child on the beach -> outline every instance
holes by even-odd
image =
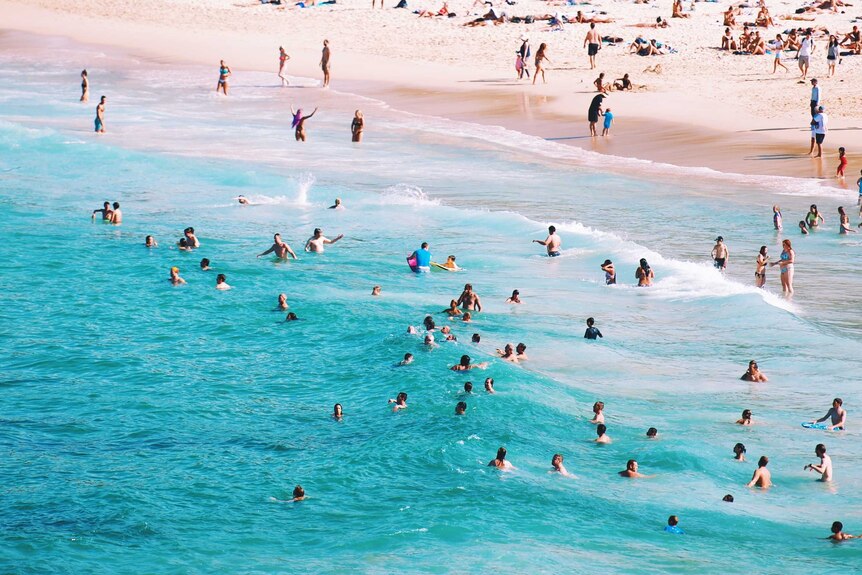
[[[844,178],[845,172],[846,167],[848,163],[845,153],[845,147],[839,147],[839,163],[836,174],[837,177]]]
[[[525,73],[529,80],[530,74],[523,57],[520,51],[516,51],[516,58],[515,67],[518,74],[518,78],[519,80],[523,78]]]
[[[604,111],[604,123],[603,127],[602,136],[608,135],[611,124],[612,126],[614,116],[612,115],[610,107]]]

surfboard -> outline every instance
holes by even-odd
[[[414,254],[406,258],[407,264],[413,272],[417,272],[417,259]]]
[[[439,270],[451,272],[458,272],[463,270],[463,268],[451,269],[446,267],[441,264],[434,262],[430,262],[430,264],[433,270]]]
[[[818,423],[802,422],[802,427],[809,429],[824,430],[828,430],[827,424],[823,423]],[[841,428],[836,428],[829,431],[844,430]]]

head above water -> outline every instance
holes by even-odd
[[[596,429],[597,435],[600,437],[606,433],[607,429],[606,425],[604,424],[599,424]]]
[[[655,427],[651,427],[646,431],[646,436],[652,438],[656,437],[658,432],[656,428]]]
[[[592,327],[594,325],[595,321],[593,317],[589,317],[588,319],[587,317],[586,323],[588,327]]]
[[[552,225],[548,227],[549,234],[553,234],[552,235],[556,233],[556,227]]]
[[[734,498],[733,495],[729,494],[727,494],[723,497],[722,501],[727,502],[734,502]]]
[[[738,443],[734,446],[733,451],[735,455],[744,454],[747,452],[746,448],[743,443]]]
[[[769,464],[769,460],[767,456],[761,456],[759,459],[758,463],[758,467],[765,467]]]
[[[507,451],[505,447],[500,447],[497,452],[496,460],[503,461],[506,459]]]
[[[421,249],[428,249],[429,244],[426,242],[422,242],[421,247]]]

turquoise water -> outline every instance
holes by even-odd
[[[510,132],[402,114],[343,93],[274,88],[274,74],[237,74],[231,99],[214,97],[212,70],[166,66],[49,42],[53,63],[7,48],[0,66],[0,286],[2,290],[0,464],[0,571],[15,573],[589,573],[709,573],[745,569],[763,573],[854,572],[862,562],[862,545],[823,542],[832,520],[842,520],[850,533],[862,533],[862,449],[854,421],[860,388],[859,239],[836,235],[836,205],[854,206],[853,194],[787,179],[749,178],[626,162],[618,173],[602,172],[601,158]],[[771,272],[765,294],[751,286],[755,251],[765,243],[777,257],[781,237],[792,237],[798,253],[796,296],[789,302],[777,294],[777,274]],[[439,259],[454,253],[466,271],[415,276],[403,260],[423,240]],[[441,312],[467,281],[474,285],[486,308],[470,326],[447,321]],[[805,432],[798,423],[824,414],[833,396],[843,396],[852,422],[846,433]],[[452,327],[459,340],[428,349],[406,330],[429,314]],[[825,442],[835,464],[835,482],[827,487],[803,470],[818,442]],[[800,239],[791,226],[813,200],[822,207],[829,228]],[[322,108],[309,123],[309,143],[292,142],[288,104]],[[769,455],[775,487],[765,493],[744,488],[759,455]],[[120,201],[126,218],[119,228],[89,222],[89,213],[107,199]],[[551,222],[560,228],[565,255],[549,261],[533,243]],[[319,256],[301,252],[303,242],[315,227],[346,238]],[[254,256],[268,247],[279,231],[301,257],[287,264]],[[710,267],[709,250],[717,233],[731,245],[731,269],[725,278]],[[591,405],[604,400],[611,445],[592,444]],[[493,359],[497,346],[525,341],[531,360],[516,366]],[[635,263],[643,256],[654,266],[658,283],[647,291],[632,288]],[[355,106],[364,108],[369,129],[361,147],[349,144],[348,123]],[[106,137],[90,134],[94,104],[101,92],[110,96]],[[76,83],[82,60],[90,69],[93,90],[89,105],[78,105]],[[203,243],[194,253],[178,252],[173,245],[190,224]],[[484,467],[503,444],[517,470],[505,474]],[[464,353],[490,366],[466,375],[447,370]],[[737,379],[753,357],[771,379],[766,385]],[[615,475],[634,457],[651,479],[625,481]],[[606,288],[598,263],[612,258],[623,286]],[[281,291],[302,321],[286,324],[274,307]],[[594,316],[606,338],[590,343],[581,338],[587,316]],[[781,203],[788,230],[780,237],[771,228],[771,204]],[[575,480],[548,473],[552,454],[560,452]],[[687,535],[678,538],[661,532],[668,515],[677,514]],[[386,402],[400,391],[409,393],[408,410],[393,414]],[[299,483],[310,497],[299,504],[280,504]],[[755,427],[732,425],[746,407],[755,412]],[[731,460],[736,441],[747,444],[749,463]],[[175,264],[189,285],[174,288],[166,280]],[[215,291],[215,273],[225,273],[232,291]],[[503,300],[517,287],[525,305],[508,307]],[[484,377],[495,378],[496,395],[481,392]],[[345,407],[342,422],[328,417],[336,401]],[[394,367],[407,351],[417,356],[412,366]],[[348,206],[344,211],[326,210],[336,196]],[[466,417],[452,415],[461,399],[469,404]],[[198,271],[200,257],[212,260],[213,272]],[[459,393],[467,379],[478,391],[469,397]],[[143,248],[147,233],[159,240],[158,249]],[[643,436],[650,425],[660,429],[657,441]],[[237,206],[238,193],[256,205]]]

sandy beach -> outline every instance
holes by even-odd
[[[60,5],[43,1],[1,1],[5,29],[68,37],[83,42],[119,47],[159,62],[217,63],[223,57],[235,70],[275,71],[278,45],[284,45],[290,55],[289,74],[318,78],[321,41],[329,38],[333,52],[333,89],[376,98],[405,111],[502,126],[601,153],[685,166],[703,166],[726,172],[825,178],[834,175],[838,145],[847,147],[852,176],[862,148],[862,97],[856,88],[862,57],[844,56],[834,78],[826,78],[825,39],[818,39],[809,77],[819,78],[831,123],[822,161],[807,158],[809,84],[801,81],[791,51],[784,60],[791,71],[771,74],[772,56],[735,55],[719,50],[724,4],[701,2],[685,7],[691,18],[672,19],[666,29],[631,27],[671,15],[670,3],[638,4],[608,0],[574,7],[527,0],[502,8],[510,16],[561,14],[573,17],[578,8],[586,15],[616,20],[596,25],[600,34],[624,39],[615,45],[605,45],[598,55],[597,70],[590,70],[582,43],[589,24],[564,24],[562,31],[549,31],[545,22],[464,27],[481,9],[463,1],[448,3],[456,17],[419,18],[412,10],[438,10],[436,3],[410,3],[408,9],[372,9],[364,2],[347,1],[304,9],[293,6],[214,0],[203,2],[157,0],[143,4],[78,0]],[[592,83],[600,71],[611,81],[629,72],[637,90],[611,93],[604,105],[613,109],[616,123],[609,138],[589,138],[585,111],[596,92]],[[547,85],[516,79],[513,58],[522,34],[529,36],[533,52],[542,41],[548,45]],[[670,44],[678,53],[646,57],[629,54],[629,45],[638,34]],[[762,32],[768,39],[790,27],[816,24],[778,19],[793,12],[797,5],[783,2],[770,7],[778,25]],[[848,6],[847,13],[817,13],[816,25],[845,33],[855,21]],[[753,21],[758,8],[746,8],[737,22]],[[660,63],[661,73],[644,72]]]

